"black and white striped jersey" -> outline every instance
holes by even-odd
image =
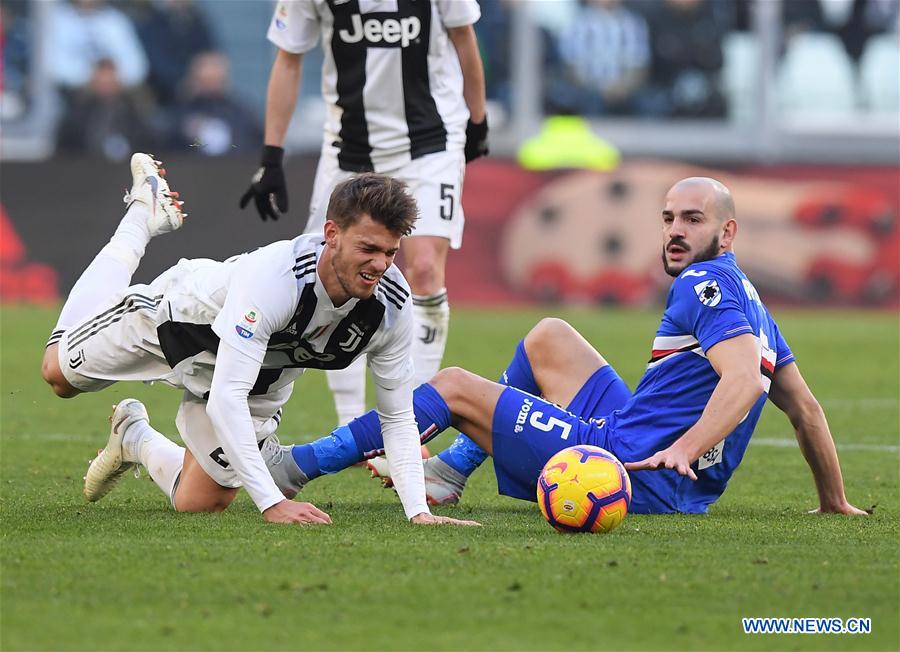
[[[323,48],[322,93],[328,107],[323,145],[335,147],[341,170],[388,172],[426,154],[448,150],[461,150],[465,143],[465,129],[469,114],[463,95],[463,78],[455,48],[448,36],[447,29],[476,23],[481,14],[476,0],[279,0],[268,31],[268,39],[284,51],[301,54],[313,48],[321,35]]]
[[[262,365],[251,395],[263,395],[288,386],[307,368],[336,369],[347,367],[357,356],[365,354],[377,383],[390,390],[410,381],[413,371],[411,358],[412,316],[409,287],[398,268],[392,265],[382,277],[373,296],[365,300],[351,299],[341,306],[334,306],[315,268],[325,246],[320,233],[275,243],[221,262],[205,260],[183,260],[152,284],[164,288],[157,330],[161,350],[178,377],[176,383],[203,397],[209,391],[218,343],[224,341]]]

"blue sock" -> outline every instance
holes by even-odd
[[[487,457],[487,453],[465,434],[460,433],[449,448],[439,453],[438,457],[444,462],[463,475],[467,477],[484,462]],[[520,341],[516,348],[513,358],[499,380],[500,384],[518,388],[534,395],[540,395],[540,389],[535,381],[530,363],[524,345],[524,341]]]
[[[384,448],[380,422],[376,412],[372,410],[344,426],[337,427],[329,436],[323,437],[309,444],[292,446],[292,456],[300,469],[311,479],[324,474],[336,473],[364,459],[382,453]],[[422,441],[426,442],[450,426],[451,414],[445,401],[431,385],[423,384],[413,392],[413,406]]]

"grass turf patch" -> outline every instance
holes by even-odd
[[[896,314],[784,312],[778,320],[810,385],[825,406],[839,448],[849,499],[860,508],[878,504],[873,517],[853,519],[805,514],[816,505],[814,485],[784,416],[767,406],[744,461],[720,502],[705,516],[629,516],[620,529],[608,536],[560,536],[543,522],[535,505],[498,496],[489,462],[473,476],[460,506],[435,511],[482,521],[482,529],[416,528],[405,524],[397,498],[357,468],[312,483],[301,496],[328,511],[336,523],[328,529],[266,525],[245,495],[222,515],[176,515],[150,480],[125,478],[113,494],[96,504],[86,505],[79,492],[87,461],[106,440],[109,405],[130,395],[144,400],[156,427],[175,438],[174,415],[180,393],[169,388],[124,384],[70,401],[56,400],[39,379],[40,356],[55,315],[50,311],[5,307],[2,313],[0,539],[0,647],[5,650],[489,649],[494,650],[684,649],[897,650],[900,595],[898,556],[898,347]],[[542,315],[541,311],[455,311],[445,361],[496,378],[516,343]],[[659,314],[603,310],[564,313],[615,366],[632,388],[642,373]],[[306,441],[329,431],[335,419],[322,374],[311,373],[299,381],[280,430],[283,441]],[[749,616],[871,617],[871,635],[743,635],[740,618]],[[432,448],[437,451],[450,442],[454,433],[445,433]]]

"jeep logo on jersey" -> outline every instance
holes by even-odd
[[[339,37],[346,43],[358,43],[364,39],[368,44],[383,47],[397,47],[406,48],[409,44],[417,39],[421,32],[421,20],[415,16],[397,19],[391,18],[380,20],[376,18],[369,18],[364,21],[359,14],[354,14],[351,18],[352,31],[344,29],[339,30]]]

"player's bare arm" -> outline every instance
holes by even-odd
[[[279,48],[271,70],[267,93],[264,141],[266,145],[283,147],[285,136],[291,120],[297,100],[302,71],[303,54],[288,52]]]
[[[796,363],[791,362],[777,370],[768,397],[788,418],[793,426],[800,449],[811,469],[819,497],[819,513],[839,513],[851,515],[862,515],[866,513],[847,502],[837,451],[823,410],[803,378]]]
[[[473,25],[467,25],[448,29],[448,35],[456,50],[463,75],[463,94],[470,113],[470,118],[473,123],[482,123],[486,117],[486,96],[483,66]]]
[[[698,422],[669,447],[644,460],[625,464],[626,469],[636,471],[643,470],[674,469],[680,474],[696,480],[697,476],[690,467],[702,454],[724,439],[738,424],[764,391],[759,369],[759,357],[756,341],[752,335],[745,334],[720,342],[707,351],[707,357],[720,379]]]

